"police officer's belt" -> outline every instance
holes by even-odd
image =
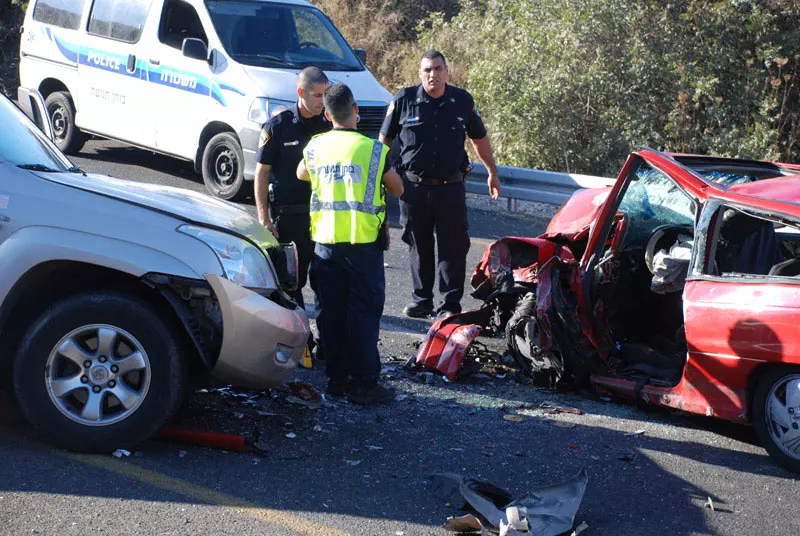
[[[309,215],[310,211],[310,205],[306,204],[299,205],[273,205],[273,210],[276,215],[287,215],[302,214]]]
[[[424,178],[406,170],[405,175],[409,181],[425,185],[438,185],[455,182],[462,182],[464,179],[464,173],[459,171],[447,177],[441,178]]]

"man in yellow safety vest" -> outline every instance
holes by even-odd
[[[333,131],[313,137],[304,150],[304,158],[298,166],[297,177],[311,182],[310,220],[312,240],[316,243],[314,260],[320,309],[317,320],[321,344],[326,358],[327,392],[333,396],[347,396],[350,402],[363,404],[389,402],[395,398],[394,389],[379,384],[380,363],[377,345],[385,297],[385,281],[382,246],[378,238],[386,217],[385,190],[398,198],[403,192],[402,178],[386,165],[388,147],[356,132],[358,108],[351,91],[345,84],[337,83],[328,89],[323,98],[326,118],[333,123]]]

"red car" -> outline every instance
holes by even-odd
[[[473,296],[485,301],[483,308],[440,320],[432,327],[417,358],[453,376],[460,359],[479,332],[504,330],[511,353],[528,373],[553,385],[572,386],[591,383],[597,391],[733,421],[753,423],[764,447],[779,464],[800,473],[800,166],[734,159],[671,154],[644,149],[629,156],[613,187],[577,191],[556,213],[544,234],[536,238],[506,237],[488,246],[472,276]]]

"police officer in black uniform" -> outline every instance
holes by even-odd
[[[298,288],[293,297],[300,306],[304,307],[302,289],[307,279],[309,267],[314,255],[314,244],[311,239],[309,206],[311,192],[309,183],[296,180],[296,169],[303,156],[303,150],[313,136],[328,131],[331,127],[323,115],[323,95],[329,86],[329,81],[323,71],[316,67],[306,67],[299,74],[297,80],[298,102],[290,109],[280,112],[266,122],[260,136],[255,177],[255,196],[258,218],[282,243],[295,242],[297,250],[299,269]],[[269,182],[272,182],[272,197],[269,193]],[[311,273],[311,287],[316,287]]]
[[[423,319],[434,313],[433,288],[435,279],[434,228],[438,247],[438,267],[439,289],[444,301],[435,313],[443,317],[460,312],[465,280],[466,257],[470,244],[468,232],[464,178],[470,162],[464,146],[468,136],[478,156],[489,172],[488,185],[491,198],[498,199],[500,187],[498,176],[486,130],[468,91],[447,84],[448,72],[446,61],[441,52],[429,51],[422,56],[420,67],[421,84],[403,89],[394,98],[381,129],[379,140],[390,146],[397,137],[399,157],[395,166],[404,178],[404,193],[400,201],[402,238],[409,246],[413,288],[413,302],[404,309],[406,316]]]

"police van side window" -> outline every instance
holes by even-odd
[[[200,39],[208,45],[208,41],[200,19],[195,9],[187,3],[180,0],[168,0],[164,6],[158,36],[160,41],[164,44],[180,50],[184,39],[189,38],[195,38]]]
[[[73,30],[77,30],[80,24],[81,15],[85,4],[85,0],[39,0],[34,7],[33,16],[33,20],[39,22]]]
[[[88,32],[91,34],[131,43],[135,43],[139,40],[152,0],[95,0],[93,5],[88,27]]]

